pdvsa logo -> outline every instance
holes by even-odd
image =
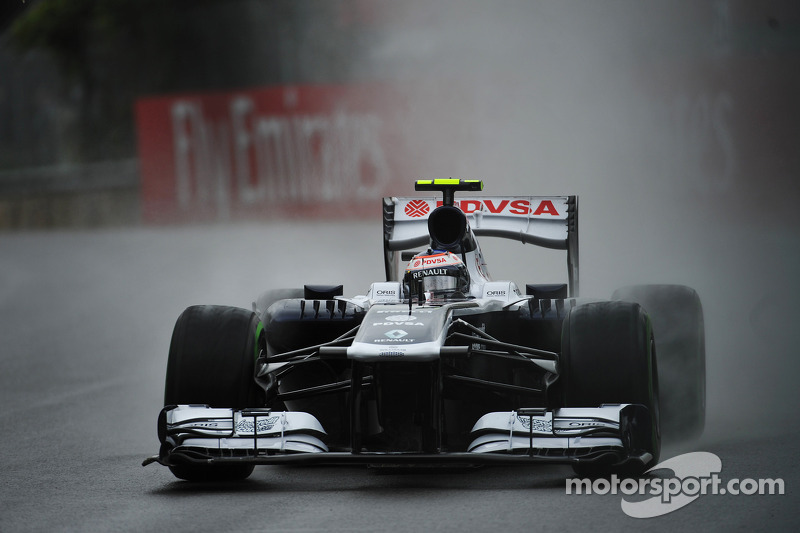
[[[410,217],[416,218],[421,217],[427,215],[430,210],[430,208],[427,201],[423,200],[410,200],[406,205],[404,210],[406,214]]]
[[[496,200],[486,199],[484,200],[468,200],[456,201],[454,205],[467,214],[481,211],[494,214],[531,215],[538,216],[542,215],[561,216],[552,200],[545,199],[533,204],[529,200],[523,199],[498,199]],[[442,201],[438,201],[437,206],[442,205]]]
[[[562,214],[557,206],[560,202],[545,198],[523,199],[522,198],[506,198],[464,199],[455,201],[453,205],[466,214],[479,212],[494,214],[541,216],[561,217]],[[415,219],[429,214],[431,208],[427,200],[415,199],[407,202],[404,209],[406,215]],[[443,202],[439,199],[436,203],[436,207],[442,206]]]
[[[441,255],[420,257],[415,259],[414,260],[408,270],[438,265],[442,266],[459,264],[460,260],[451,256],[444,254]],[[443,275],[447,272],[443,270],[438,270],[424,275]],[[418,277],[416,273],[414,277]]]

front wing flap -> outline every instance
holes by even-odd
[[[452,464],[475,465],[485,464],[588,463],[601,461],[618,465],[629,463],[645,464],[652,459],[634,428],[647,426],[648,410],[642,405],[617,404],[591,408],[563,408],[548,411],[542,408],[520,409],[515,411],[486,413],[474,426],[471,433],[472,441],[465,452],[418,453],[402,452],[393,453],[360,451],[330,452],[324,442],[326,434],[320,422],[311,414],[300,412],[274,412],[267,409],[248,409],[240,410],[193,405],[166,406],[159,415],[158,430],[161,447],[160,454],[144,461],[145,465],[155,462],[168,466],[183,464],[216,464],[245,462],[251,464]]]

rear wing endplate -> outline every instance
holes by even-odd
[[[578,246],[578,196],[509,196],[458,197],[455,203],[467,216],[471,229],[476,236],[489,236],[513,240],[546,248],[567,251],[569,297],[578,296],[579,275]],[[430,241],[427,224],[428,215],[442,202],[434,197],[384,197],[383,202],[384,255],[387,281],[397,281],[396,265],[399,258],[397,252],[428,245]]]

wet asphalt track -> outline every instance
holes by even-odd
[[[310,468],[260,467],[246,483],[197,486],[177,481],[161,466],[140,467],[143,458],[156,452],[155,418],[161,404],[167,350],[173,322],[185,306],[203,302],[247,307],[261,288],[344,281],[346,293],[361,292],[382,273],[379,223],[297,224],[248,224],[218,227],[38,232],[0,234],[0,531],[437,531],[702,530],[709,531],[756,530],[787,531],[800,529],[797,409],[796,312],[792,303],[766,304],[775,293],[800,294],[794,273],[800,272],[800,248],[794,232],[719,231],[713,240],[695,233],[688,238],[692,255],[654,254],[669,245],[669,236],[660,237],[648,248],[623,246],[634,232],[620,232],[601,247],[591,240],[609,227],[586,225],[582,237],[584,293],[624,282],[675,281],[693,284],[703,296],[708,330],[709,428],[700,442],[667,451],[664,457],[691,450],[711,451],[722,457],[722,478],[783,478],[787,489],[784,496],[704,496],[680,510],[660,518],[634,520],[620,510],[620,496],[566,496],[564,487],[570,468],[553,467],[519,470],[504,468],[451,472],[378,472],[360,468]],[[495,269],[495,278],[508,276],[523,284],[522,271]],[[298,245],[314,238],[317,248]],[[348,259],[340,259],[345,246],[351,247]],[[760,309],[773,308],[767,320]],[[657,279],[644,279],[646,269]]]

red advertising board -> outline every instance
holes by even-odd
[[[278,216],[334,215],[346,217],[380,215],[380,197],[392,193],[392,185],[397,183],[402,150],[395,114],[400,106],[398,96],[385,86],[367,84],[340,86],[286,86],[217,93],[163,96],[141,99],[136,106],[139,157],[141,170],[143,218],[148,222],[172,222]]]

